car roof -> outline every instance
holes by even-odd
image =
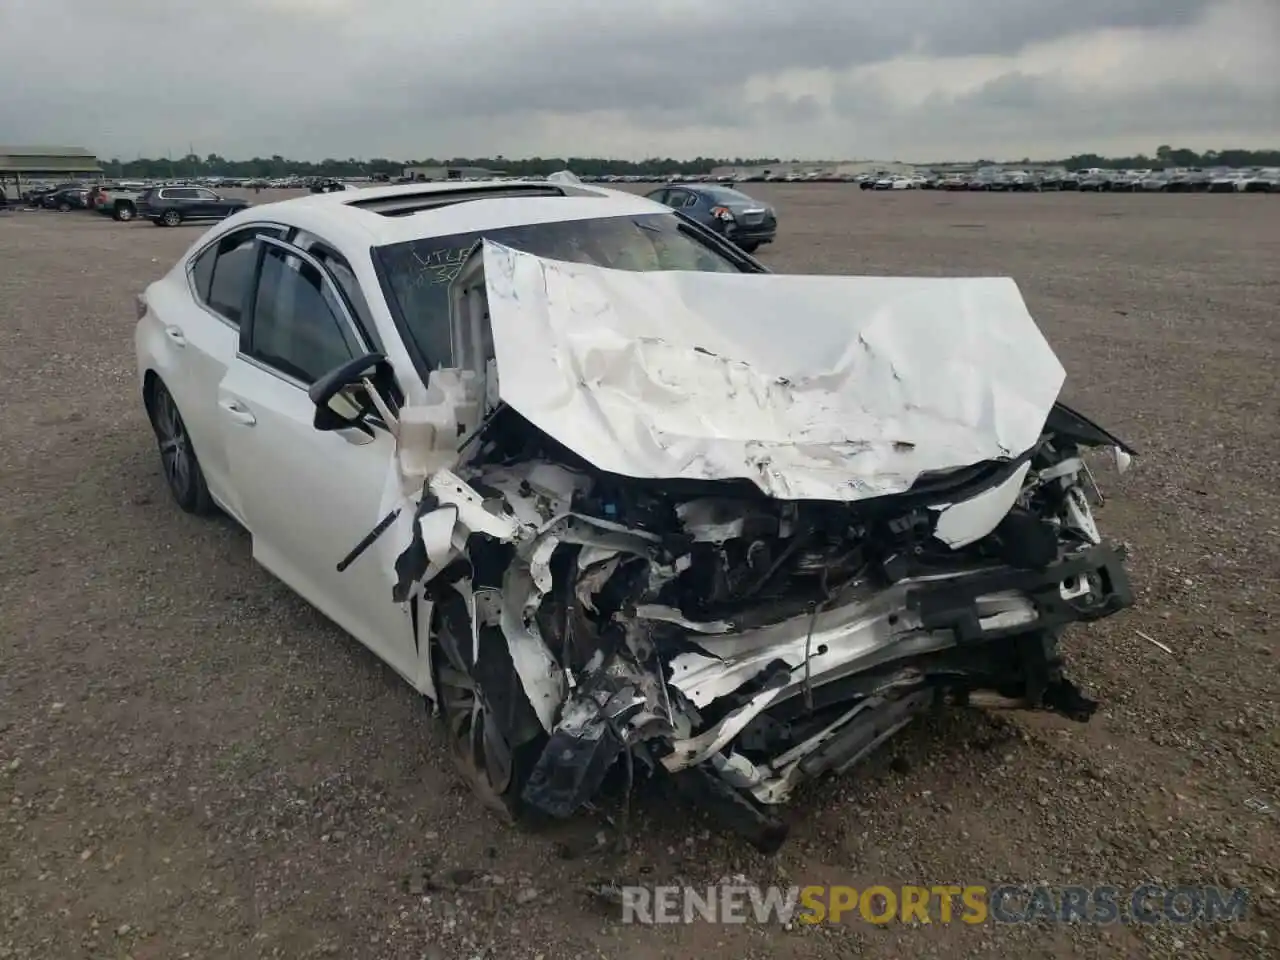
[[[255,206],[222,222],[230,227],[248,222],[269,220],[313,232],[338,245],[377,246],[425,238],[476,232],[526,223],[542,223],[671,212],[666,206],[628,192],[579,183],[557,183],[541,180],[491,182],[457,181],[367,187],[306,196]],[[450,201],[450,194],[470,194],[469,198]]]

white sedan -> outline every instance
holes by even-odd
[[[387,662],[444,716],[461,769],[491,808],[509,815],[526,805],[564,817],[593,799],[610,769],[671,775],[760,848],[775,848],[785,832],[773,811],[804,780],[846,768],[932,703],[987,698],[1087,718],[1094,706],[1062,676],[1056,640],[1064,625],[1101,618],[1132,603],[1120,553],[1106,544],[1093,521],[1081,447],[1112,447],[1123,464],[1132,450],[1057,400],[1064,373],[1010,280],[780,276],[668,208],[633,195],[567,181],[377,187],[251,207],[214,227],[139,298],[136,344],[141,392],[171,493],[184,511],[224,510],[251,534],[254,558]]]

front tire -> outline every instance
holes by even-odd
[[[746,241],[738,244],[739,248],[745,253],[752,254],[758,250],[760,245],[759,242],[753,241]]]
[[[212,511],[213,503],[197,457],[176,403],[163,383],[157,380],[147,403],[147,409],[156,439],[166,483],[177,504],[185,512],[193,514],[206,514]]]
[[[128,204],[120,204],[115,207],[113,214],[113,218],[119,222],[128,222],[134,219],[135,215],[135,210],[133,206]]]
[[[70,203],[64,201],[58,204],[57,210],[60,212],[65,213],[72,211],[72,207]]]
[[[515,823],[523,812],[522,792],[541,755],[546,738],[526,699],[503,638],[485,637],[486,628],[481,627],[481,670],[472,661],[471,620],[467,602],[457,593],[436,607],[435,666],[437,697],[455,767],[480,802],[507,823]],[[513,747],[503,727],[513,726],[530,730],[536,725],[536,734]],[[494,711],[502,699],[515,706],[508,713],[526,714],[518,720],[508,716],[506,724],[495,719]],[[483,682],[487,679],[493,687],[505,688],[486,693]]]
[[[183,218],[181,213],[175,209],[171,209],[164,212],[161,218],[161,222],[166,226],[175,227],[181,224]]]

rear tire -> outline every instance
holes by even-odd
[[[132,205],[128,204],[120,204],[115,207],[113,214],[113,218],[119,222],[128,222],[134,219],[136,211]]]
[[[738,244],[739,248],[746,253],[751,254],[758,250],[760,245],[759,242],[753,241],[747,241]]]
[[[162,381],[157,379],[152,387],[146,406],[156,439],[167,486],[180,508],[185,512],[193,514],[207,514],[213,511],[213,503],[207,485],[184,423],[173,398]]]
[[[63,213],[70,212],[72,208],[71,204],[65,201],[62,201],[57,208],[58,211]]]

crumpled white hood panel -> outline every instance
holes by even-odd
[[[485,241],[483,256],[501,399],[544,431],[602,470],[643,479],[750,480],[774,498],[852,501],[905,491],[923,474],[1019,455],[1035,443],[1064,380],[1064,370],[1030,316],[1015,282],[1006,278],[940,279],[654,272],[638,273],[544,259]]]

